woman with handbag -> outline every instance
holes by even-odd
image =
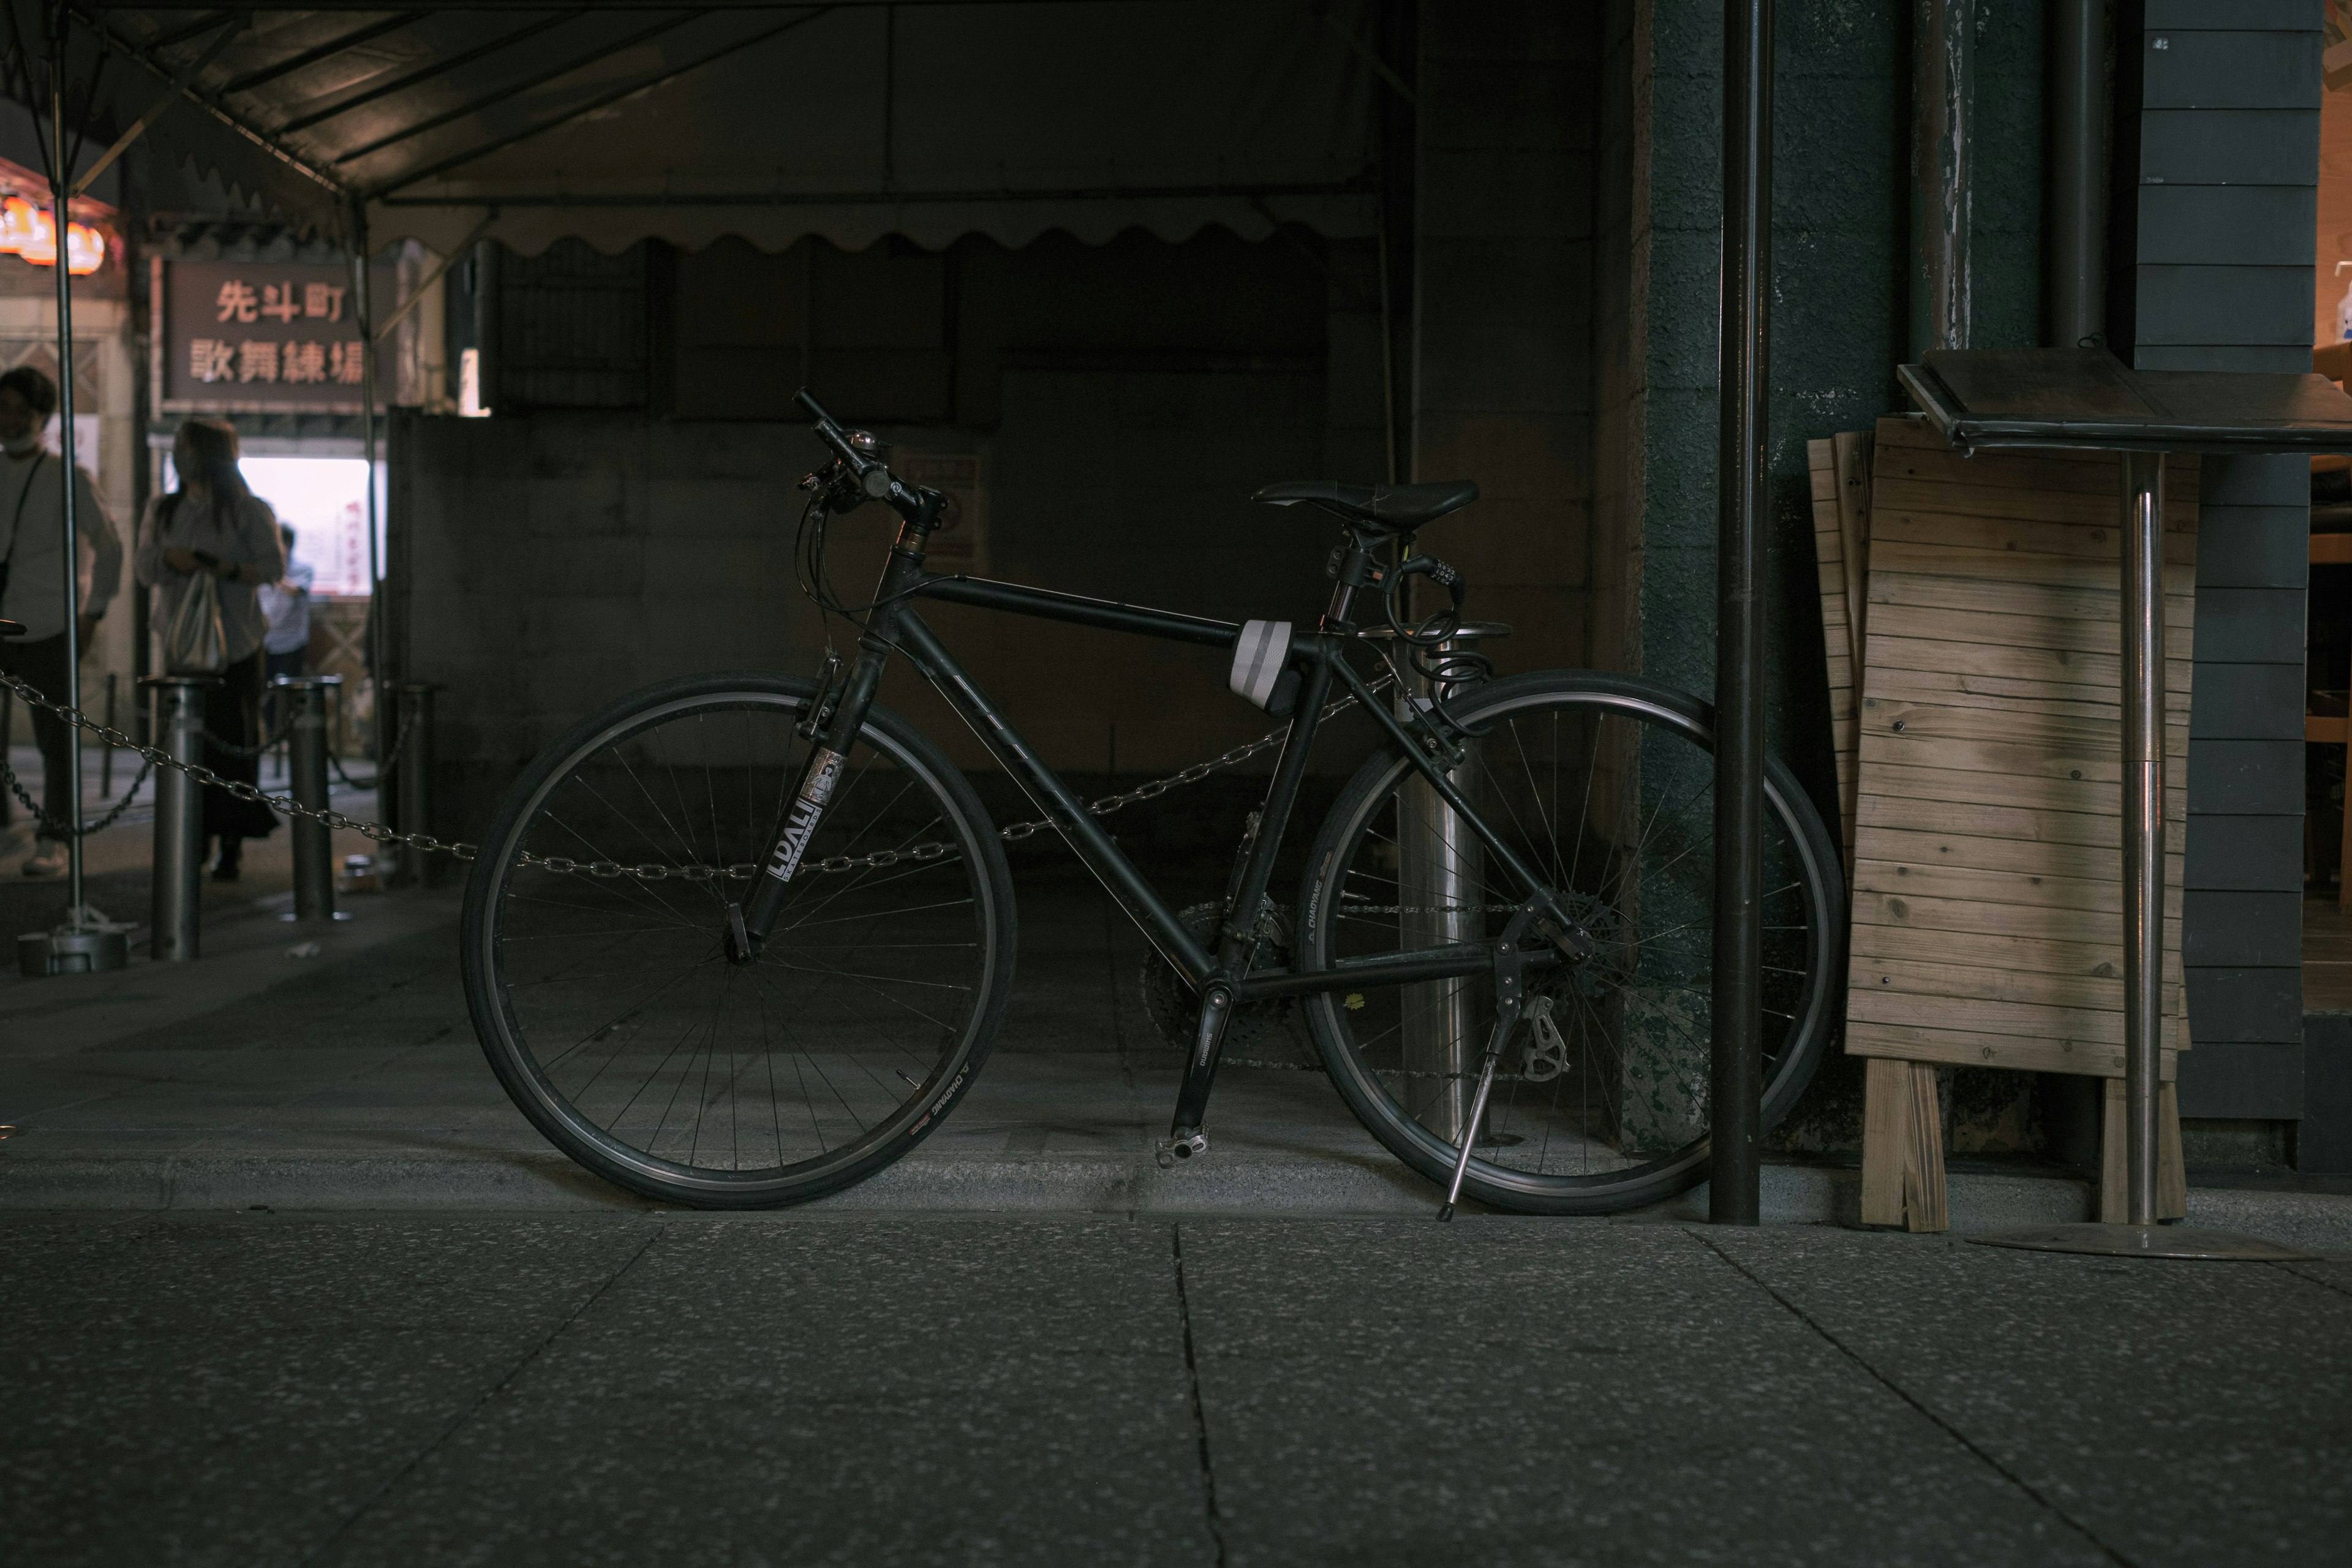
[[[268,621],[255,591],[285,576],[286,558],[276,519],[267,503],[253,496],[238,468],[238,437],[226,421],[198,416],[184,422],[174,438],[173,458],[180,488],[153,500],[141,529],[135,567],[138,581],[156,588],[154,624],[163,633],[165,673],[219,676],[206,689],[205,765],[225,779],[253,784],[259,777],[258,743]],[[266,837],[276,826],[269,808],[208,785],[204,794],[204,833],[220,845],[213,879],[237,880],[244,838]]]

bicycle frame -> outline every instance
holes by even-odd
[[[1573,960],[1590,949],[1590,939],[1564,911],[1555,890],[1486,824],[1420,741],[1401,723],[1343,656],[1351,636],[1295,635],[1290,648],[1303,678],[1276,769],[1213,952],[1199,940],[915,611],[919,596],[1205,647],[1233,648],[1244,629],[1236,624],[989,580],[931,574],[923,567],[928,516],[903,521],[841,697],[805,768],[745,921],[751,943],[764,942],[785,905],[792,879],[893,654],[903,654],[942,695],[1166,960],[1216,1008],[1257,1000],[1465,977],[1494,969],[1498,956],[1490,947],[1467,943],[1335,962],[1323,969],[1254,968],[1255,912],[1265,895],[1333,685],[1349,691],[1528,894],[1528,909],[1551,924],[1552,946]],[[1221,1047],[1222,1023],[1204,1017],[1175,1116],[1175,1138],[1196,1140]],[[1538,953],[1515,956],[1514,963],[1557,961]]]

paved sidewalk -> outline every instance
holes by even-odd
[[[2170,1265],[2000,1251],[1948,1239],[1808,1228],[1738,1232],[1583,1221],[1057,1217],[916,1221],[840,1215],[828,1223],[633,1214],[496,1216],[0,1215],[0,1532],[12,1564],[1434,1564],[2308,1565],[2343,1563],[2352,1534],[2352,1263]]]
[[[210,917],[202,962],[29,983],[0,979],[0,1120],[17,1129],[0,1147],[0,1208],[633,1210],[647,1206],[588,1175],[551,1148],[513,1110],[479,1057],[455,973],[456,889],[349,900],[357,917],[330,932],[297,932],[275,921],[284,898],[225,901]],[[1136,977],[1142,942],[1088,881],[1048,872],[1023,876],[1023,945],[1015,996],[996,1050],[965,1103],[917,1152],[869,1182],[799,1213],[901,1211],[1290,1213],[1429,1215],[1436,1194],[1372,1142],[1318,1072],[1232,1067],[1220,1078],[1207,1157],[1162,1172],[1151,1157],[1175,1098],[1181,1058],[1143,1019]],[[2352,1248],[2352,1194],[2198,1188],[2191,1218],[2313,1247]],[[1958,1230],[2088,1217],[2089,1190],[2083,1181],[1956,1170],[1949,1183]],[[1858,1215],[1858,1175],[1851,1169],[1777,1163],[1765,1175],[1768,1222],[1852,1223]],[[1639,1218],[1703,1218],[1703,1187]],[[1275,1037],[1248,1055],[1306,1063],[1304,1038]],[[288,955],[309,940],[323,950],[311,959]]]

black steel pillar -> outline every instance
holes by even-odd
[[[1713,924],[1710,1219],[1716,1224],[1754,1225],[1759,1221],[1761,1038],[1760,917],[1764,668],[1764,523],[1768,500],[1772,10],[1770,0],[1727,0],[1726,11],[1723,231],[1721,268],[1718,600],[1715,795],[1715,906]]]
[[[2109,161],[2108,131],[2110,105],[2105,5],[2102,0],[2053,0],[2050,9],[2051,97],[2049,118],[2051,175],[2046,264],[2047,342],[2055,347],[2091,347],[2105,342]]]

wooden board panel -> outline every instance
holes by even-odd
[[[1972,1033],[1965,1030],[1850,1023],[1848,1032],[1852,1054],[1953,1065],[1968,1065],[2028,1071],[2052,1071],[2105,1078],[2121,1078],[2125,1072],[2122,1047],[2099,1046],[2062,1037],[2039,1038]],[[2168,1049],[2160,1054],[2162,1078],[2168,1079],[2177,1076],[2177,1053]]]
[[[2119,975],[2124,955],[2120,942],[2093,943],[2022,937],[2006,932],[1984,934],[1902,925],[1885,925],[1872,933],[1874,954],[1867,962],[1874,966],[1890,959],[1913,959],[1932,963],[1966,965],[2012,974],[2044,972],[2073,975]],[[2178,985],[2182,978],[2179,960],[2168,963],[2166,984]]]
[[[2121,568],[2113,562],[2092,557],[2069,556],[1921,542],[1887,540],[1875,542],[1871,558],[1872,569],[1979,580],[2006,578],[2019,583],[2094,592],[2117,589]],[[2167,560],[2164,574],[2166,593],[2173,596],[2194,595],[2194,563]]]
[[[1947,703],[1964,697],[1968,705],[1990,711],[2044,712],[2093,718],[2116,716],[2121,711],[2114,691],[2084,684],[2024,680],[1950,671],[1930,671],[1885,668],[1871,672],[1870,683],[1876,700],[1903,699]],[[2187,689],[2166,692],[2167,709],[2186,715],[2190,710],[2190,692]]]
[[[1844,605],[1856,672],[1862,668],[1865,654],[1864,642],[1866,616],[1866,561],[1870,535],[1872,437],[1869,432],[1845,432],[1833,437],[1831,443],[1834,469],[1834,496],[1845,582]]]
[[[1851,533],[1853,503],[1843,501],[1836,444],[1829,439],[1808,442],[1818,581],[1823,628],[1825,669],[1841,820],[1838,828],[1847,867],[1852,867],[1855,813],[1859,633],[1851,617],[1860,607],[1861,574]]]
[[[2112,454],[1953,454],[1918,420],[1882,420],[1874,447],[1850,833],[1854,923],[1850,948],[1847,1049],[1862,1056],[2111,1076],[2122,1072],[2120,472]],[[2193,459],[2168,459],[2167,473],[2165,1047],[2189,1044],[2179,945],[2188,729],[2192,683],[2198,467]],[[1817,481],[1817,513],[1836,492]]]
[[[2081,911],[2066,905],[2004,905],[1982,900],[1937,898],[1908,889],[1887,894],[1864,887],[1854,893],[1856,958],[1867,958],[1863,943],[1875,944],[1876,937],[1861,930],[1867,926],[1898,927],[1920,931],[2011,935],[2031,940],[2069,942],[2095,942],[2103,935],[2114,943],[2120,963],[2120,922],[2111,934],[2099,930],[2110,921],[2087,921]],[[2167,920],[2168,965],[2178,944],[2178,914]]]

